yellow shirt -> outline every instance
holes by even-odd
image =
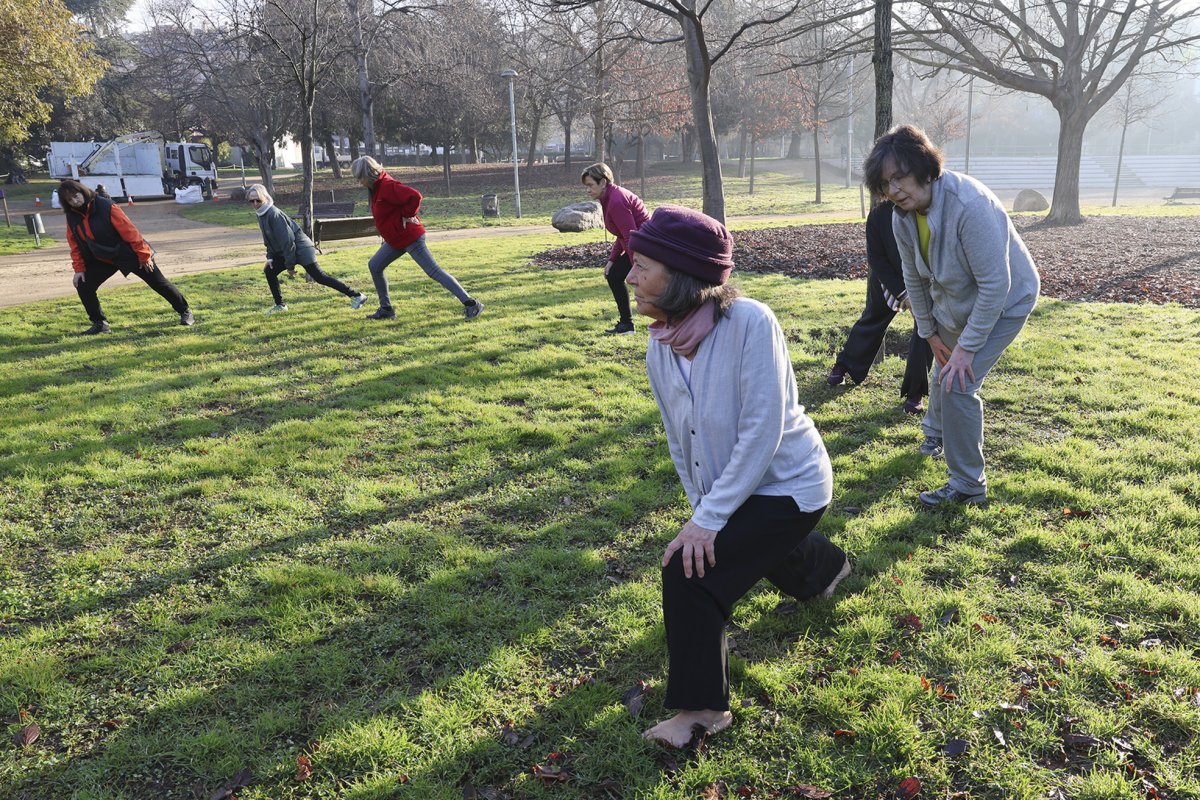
[[[916,212],[916,220],[919,238],[919,244],[922,256],[928,266],[929,256],[930,228],[928,222],[928,215]]]

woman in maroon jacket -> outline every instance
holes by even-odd
[[[605,275],[619,310],[619,320],[613,328],[606,330],[605,334],[628,334],[634,331],[628,291],[625,281],[631,270],[628,248],[630,234],[640,228],[649,218],[642,200],[635,194],[615,184],[612,171],[605,163],[595,163],[582,172],[582,181],[590,197],[601,204],[606,229],[615,237],[605,269]]]
[[[484,305],[470,296],[453,276],[441,269],[427,247],[425,240],[425,230],[418,217],[422,196],[418,191],[391,177],[376,160],[368,156],[363,156],[354,161],[351,167],[352,175],[369,191],[371,212],[378,232],[384,242],[369,262],[369,267],[379,299],[380,307],[367,319],[390,319],[396,316],[390,300],[389,287],[384,270],[407,252],[427,274],[456,296],[464,304],[466,320],[474,319],[483,311]]]

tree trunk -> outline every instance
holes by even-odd
[[[755,187],[755,166],[757,142],[758,138],[756,129],[752,133],[750,147],[749,187],[749,194],[753,196]]]
[[[314,169],[313,146],[314,142],[313,127],[313,107],[311,103],[305,108],[302,117],[301,141],[302,153],[303,180],[300,212],[303,220],[305,233],[311,237],[313,235],[312,226],[313,189],[314,185]]]
[[[356,63],[358,98],[364,144],[368,154],[375,156],[376,145],[373,115],[373,93],[370,81],[368,54],[364,41],[361,15],[358,0],[347,0],[347,7],[352,17],[352,31],[353,49]]]
[[[443,172],[443,178],[446,197],[451,197],[451,170],[450,147],[449,143],[443,144],[443,156],[442,160]]]
[[[342,174],[337,152],[334,148],[333,133],[326,133],[324,144],[325,145],[327,157],[329,161],[333,176],[336,180],[342,178]]]
[[[564,158],[564,170],[569,176],[572,172],[571,150],[572,144],[572,138],[571,119],[569,116],[564,125],[564,139],[565,143]]]
[[[1082,112],[1071,113],[1060,110],[1060,125],[1055,182],[1050,212],[1046,219],[1049,224],[1056,225],[1078,224],[1082,222],[1079,201],[1079,179],[1083,137],[1088,119],[1086,114]]]
[[[747,140],[748,134],[746,120],[744,119],[740,122],[739,139],[739,155],[738,178],[744,180],[747,176],[746,162]]]
[[[356,132],[352,131],[349,137],[349,147],[351,160],[357,160],[360,156],[360,151],[358,145],[359,138]]]
[[[264,186],[270,194],[274,195],[273,178],[274,142],[264,135],[260,133],[254,136],[252,142],[257,158],[261,181]]]
[[[538,139],[542,117],[542,111],[538,106],[531,104],[530,111],[532,115],[532,129],[526,164],[531,168],[535,160]]]
[[[801,146],[802,134],[800,130],[791,131],[791,138],[788,147],[786,158],[790,160],[797,160],[801,158]]]
[[[640,183],[640,196],[644,198],[646,194],[646,182],[645,165],[646,159],[645,140],[646,132],[644,128],[639,130],[637,160],[637,167]]]
[[[893,126],[893,111],[892,107],[894,75],[892,65],[893,56],[892,47],[892,0],[877,0],[875,4],[875,30],[873,58],[875,81],[875,125],[874,138],[877,139]]]
[[[819,126],[814,126],[813,131],[814,157],[814,165],[815,195],[814,202],[818,204],[822,203],[821,157],[820,154],[820,130]]]
[[[1122,163],[1127,130],[1129,124],[1127,116],[1123,121],[1122,131],[1119,146],[1118,156],[1112,204],[1113,208],[1117,205],[1117,201],[1120,182]]]
[[[695,128],[701,154],[702,170],[702,209],[704,213],[724,224],[725,220],[725,210],[722,173],[710,105],[709,85],[711,65],[700,23],[694,17],[682,16],[680,20],[683,30],[687,62],[688,80]],[[695,0],[686,0],[689,7],[694,8]]]

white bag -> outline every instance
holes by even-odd
[[[58,195],[58,193],[55,189],[51,194],[51,207],[56,209],[61,208],[61,206]]]
[[[196,184],[182,188],[177,188],[174,192],[176,202],[181,204],[204,203],[202,188]]]

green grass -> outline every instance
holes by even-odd
[[[1188,690],[1200,686],[1200,414],[1200,313],[1179,308],[1043,302],[985,387],[991,504],[934,514],[917,509],[916,491],[941,484],[943,466],[917,457],[920,428],[899,410],[900,361],[888,358],[862,387],[830,389],[822,376],[861,304],[862,284],[743,276],[743,289],[773,306],[789,338],[801,394],[835,460],[835,499],[819,528],[849,551],[857,569],[836,598],[790,608],[764,583],[735,610],[732,684],[735,725],[700,753],[664,754],[638,736],[662,711],[665,657],[656,561],[687,513],[643,371],[645,336],[599,337],[613,315],[599,270],[541,272],[523,259],[558,236],[439,243],[440,262],[489,304],[485,316],[466,324],[455,301],[406,261],[391,268],[398,320],[369,324],[328,289],[286,282],[290,313],[268,318],[262,274],[254,267],[181,278],[200,323],[181,329],[160,298],[142,289],[102,292],[114,334],[81,339],[84,316],[72,298],[0,310],[0,391],[5,408],[0,446],[0,710],[0,797],[106,799],[208,797],[244,767],[255,779],[237,798],[462,798],[466,782],[524,798],[693,798],[718,779],[762,797],[796,784],[818,784],[849,798],[892,796],[901,778],[919,776],[925,797],[1042,798],[1059,787],[1071,798],[1145,797],[1137,768],[1169,798],[1200,798],[1200,713]],[[323,259],[330,273],[366,287],[366,248]],[[530,772],[553,751],[568,755],[569,784],[544,787]],[[631,718],[619,697],[640,679],[652,685],[640,720]],[[11,736],[32,721],[43,734],[22,750]],[[1097,747],[1062,747],[1065,732],[1097,737]],[[938,749],[953,737],[970,744],[954,759]],[[312,778],[294,780],[300,754],[311,756]],[[921,632],[896,627],[905,613],[919,617]]]
[[[6,227],[0,221],[0,256],[30,252],[37,249],[36,238],[27,233],[23,218],[19,215],[12,215],[12,227]],[[42,235],[41,239],[42,247],[52,243],[55,239]]]
[[[401,180],[418,184],[425,195],[422,205],[422,222],[431,230],[524,225],[548,225],[553,212],[565,205],[587,199],[575,173],[566,174],[561,165],[534,165],[537,172],[532,186],[526,184],[527,168],[522,168],[522,218],[516,217],[510,172],[496,185],[482,184],[468,172],[452,180],[455,193],[450,197],[441,196],[440,172],[425,168],[399,167],[394,172]],[[772,170],[772,164],[783,163],[794,171],[796,163],[762,159],[756,168],[755,193],[749,195],[749,178],[736,178],[737,161],[725,162],[724,167],[727,216],[794,214],[833,211],[857,216],[860,202],[857,187],[848,189],[827,180],[823,185],[823,203],[813,203],[815,185],[785,171]],[[700,167],[668,162],[649,166],[644,200],[650,208],[669,202],[698,208],[702,206]],[[191,220],[249,229],[257,226],[246,206],[216,202],[182,208],[181,213]],[[334,188],[339,200],[357,199],[357,215],[369,215],[366,192],[348,178],[338,181],[324,175],[320,185]],[[498,219],[482,219],[480,211],[481,191],[498,193],[502,216]],[[625,185],[641,195],[641,187],[631,163],[626,165]],[[275,192],[299,190],[297,175],[278,180]],[[241,181],[223,178],[225,188]],[[287,209],[292,214],[296,209],[289,205]]]

